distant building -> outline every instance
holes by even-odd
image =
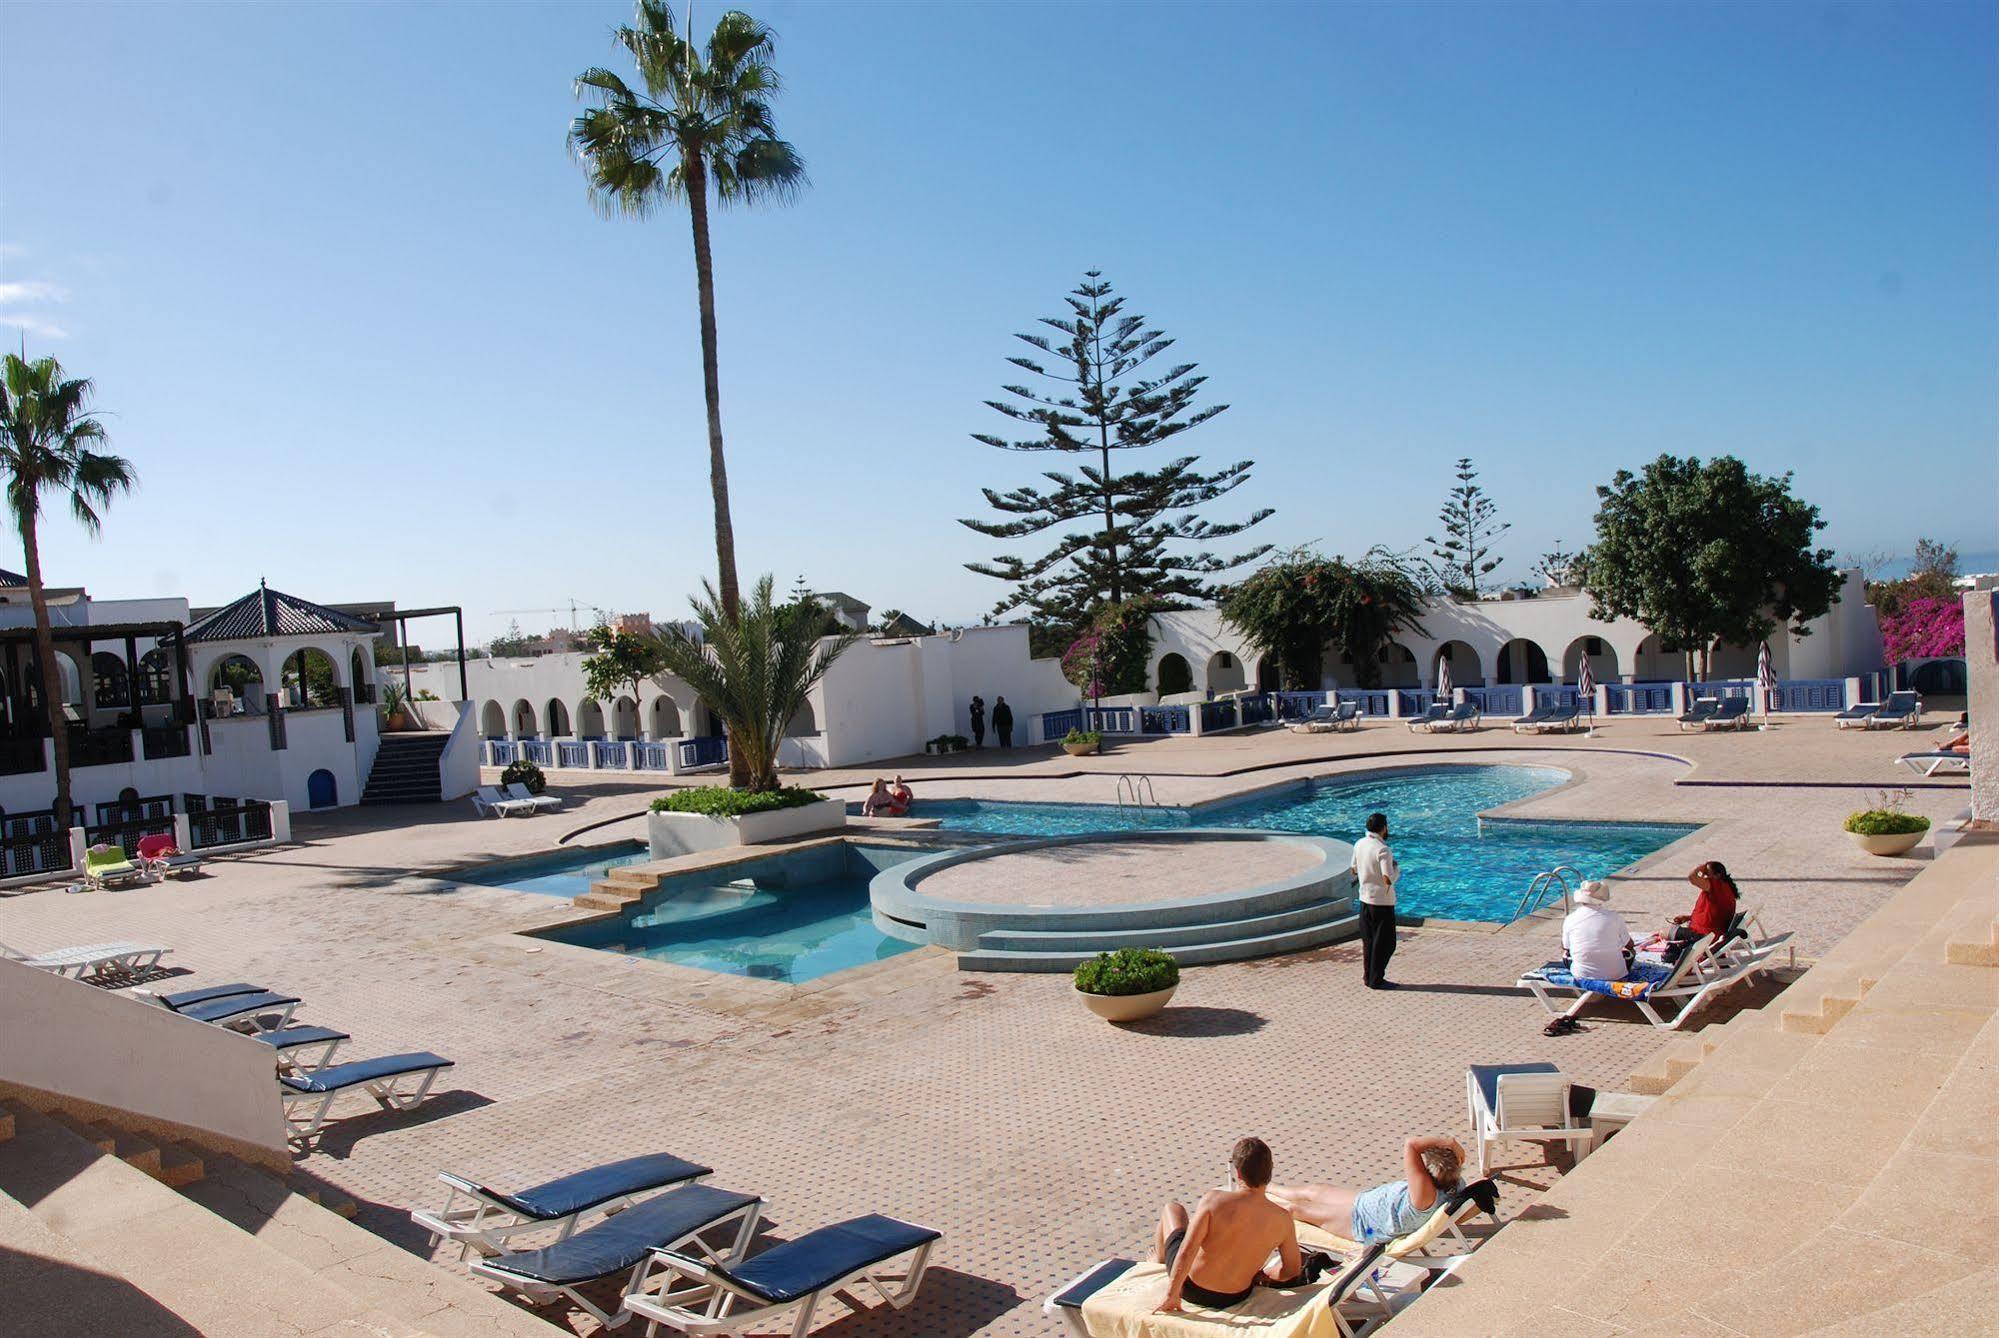
[[[936,630],[931,626],[920,622],[898,610],[891,610],[878,629],[877,635],[885,637],[920,637],[934,635]]]
[[[813,592],[810,597],[826,607],[843,627],[853,631],[864,631],[868,628],[871,606],[843,592]]]

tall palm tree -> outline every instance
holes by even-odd
[[[35,625],[36,654],[41,674],[41,693],[53,742],[56,777],[54,808],[59,821],[67,821],[70,808],[69,739],[62,711],[63,696],[38,548],[38,533],[44,494],[67,495],[72,516],[94,535],[101,529],[100,508],[136,483],[135,471],[125,458],[96,449],[108,440],[103,425],[88,407],[94,388],[90,379],[68,378],[53,356],[30,361],[8,353],[0,377],[0,477],[22,541]]]
[[[803,161],[793,146],[777,136],[770,101],[781,85],[771,61],[776,37],[769,28],[739,10],[723,13],[703,48],[676,32],[673,10],[662,0],[638,0],[634,23],[617,29],[614,37],[634,62],[645,91],[635,91],[614,71],[592,67],[575,80],[579,98],[594,93],[600,101],[573,119],[568,141],[588,173],[593,204],[604,214],[646,217],[668,202],[687,202],[695,256],[720,605],[733,618],[740,603],[721,422],[713,268],[709,229],[709,195],[722,205],[790,200],[806,183]],[[742,764],[731,760],[731,784],[743,784]]]

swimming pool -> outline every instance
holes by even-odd
[[[1495,922],[1510,920],[1534,876],[1560,863],[1593,878],[1613,873],[1696,829],[1689,825],[1477,820],[1482,811],[1550,790],[1568,779],[1565,772],[1541,767],[1477,765],[1387,771],[1321,782],[1214,806],[1120,811],[1108,805],[1017,804],[977,800],[924,801],[917,816],[941,818],[944,829],[1008,835],[1043,836],[1164,825],[1263,829],[1325,836],[1348,841],[1359,838],[1367,814],[1382,811],[1390,818],[1392,846],[1404,873],[1397,904],[1405,913],[1448,919]]]
[[[451,881],[566,898],[582,895],[611,868],[648,861],[649,856],[644,842],[630,841],[496,863],[450,876]]]
[[[881,869],[928,852],[921,849],[842,842],[662,879],[659,890],[617,915],[541,931],[540,936],[589,948],[793,985],[905,952],[919,946],[886,936],[874,927],[868,892],[869,880]]]

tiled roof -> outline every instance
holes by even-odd
[[[26,576],[0,568],[0,588],[25,587],[28,583]]]
[[[261,585],[258,589],[192,623],[185,631],[186,641],[242,640],[327,633],[374,633],[379,630],[374,623]]]

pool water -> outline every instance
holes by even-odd
[[[593,949],[789,984],[804,983],[832,973],[904,953],[918,946],[881,934],[874,926],[868,892],[869,881],[880,868],[928,853],[918,848],[841,844],[745,861],[737,865],[663,879],[659,890],[620,915],[544,931],[541,936]]]
[[[1397,904],[1404,913],[1447,919],[1500,922],[1511,919],[1535,876],[1561,863],[1591,878],[1606,876],[1681,838],[1695,827],[1674,824],[1478,821],[1480,812],[1554,788],[1567,778],[1560,770],[1518,766],[1453,766],[1341,779],[1201,809],[1118,810],[1106,805],[1013,804],[987,801],[924,801],[919,816],[940,818],[945,829],[1009,835],[1037,836],[1164,826],[1252,828],[1319,835],[1352,842],[1363,833],[1366,816],[1378,810],[1390,818],[1391,845],[1403,873]]]
[[[589,890],[610,868],[644,862],[650,858],[645,844],[638,842],[623,842],[613,845],[589,847],[578,850],[499,863],[468,873],[451,875],[452,881],[566,898],[572,898]]]

